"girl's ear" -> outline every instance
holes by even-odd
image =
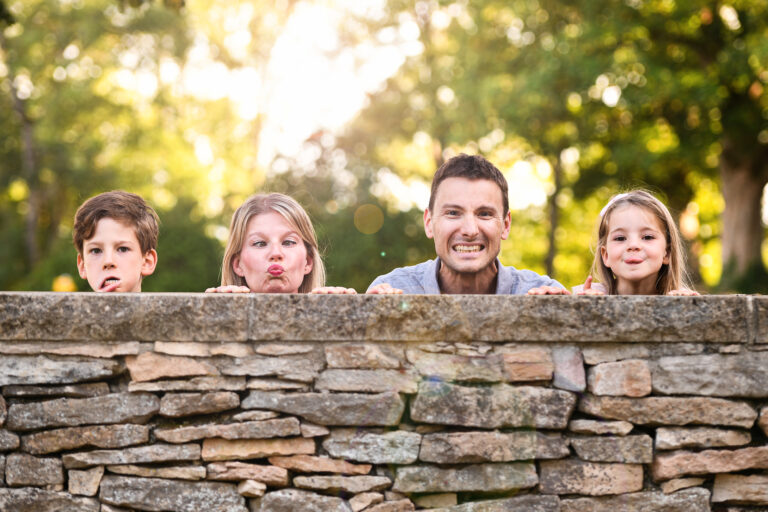
[[[600,245],[600,253],[604,266],[605,266],[610,269],[610,267],[608,263],[607,252],[607,251],[604,245]]]
[[[670,261],[670,249],[668,245],[667,247],[664,258],[663,257],[662,263],[668,265]]]
[[[239,277],[244,277],[244,272],[240,265],[240,259],[239,255],[233,258],[232,263],[232,268],[236,275],[241,276]]]

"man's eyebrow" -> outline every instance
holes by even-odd
[[[455,204],[445,204],[441,206],[441,209],[445,210],[446,209],[456,209],[463,210],[464,208],[463,206]]]

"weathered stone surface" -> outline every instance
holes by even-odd
[[[289,380],[293,380],[308,383],[313,381],[324,367],[324,361],[321,352],[318,351],[300,355],[275,357],[261,356],[253,356],[235,359],[227,358],[220,358],[215,361],[222,374],[227,375],[257,377],[268,377],[273,376]]]
[[[638,464],[626,464],[587,462],[575,459],[567,460],[542,461],[540,466],[541,478],[539,486],[540,492],[547,494],[578,494],[594,496],[631,493],[643,489],[643,466]]]
[[[122,372],[122,367],[117,361],[101,359],[69,358],[56,358],[44,356],[15,356],[5,355],[0,358],[0,386],[15,385],[50,384],[56,384],[73,383],[102,378],[110,378]]]
[[[309,423],[302,423],[300,429],[301,427],[301,435],[308,438],[313,437],[325,436],[329,434],[330,430],[326,427]]]
[[[19,447],[20,443],[19,437],[15,434],[9,431],[0,428],[0,452],[8,451],[13,450]]]
[[[682,425],[697,424],[733,426],[751,428],[757,416],[757,412],[747,403],[716,398],[698,397],[653,397],[643,398],[599,397],[587,395],[579,401],[579,410],[598,417],[628,421],[635,424],[652,425]]]
[[[504,370],[501,357],[497,355],[485,357],[472,357],[453,354],[445,354],[425,352],[420,350],[408,350],[406,354],[409,362],[414,365],[419,374],[425,377],[447,381],[488,382],[500,382],[505,380]]]
[[[28,341],[24,342],[13,342],[0,344],[0,354],[31,355],[47,354],[65,356],[81,356],[103,358],[113,358],[119,356],[139,354],[140,349],[140,342],[110,343],[99,342],[97,343],[62,341],[51,342],[47,341]]]
[[[31,486],[41,487],[49,485],[56,485],[64,483],[64,476],[61,459],[53,458],[40,458],[24,454],[15,453],[7,456],[5,478],[7,485],[12,487]]]
[[[768,437],[768,406],[762,408],[760,414],[758,422],[759,426],[763,431]]]
[[[191,482],[179,480],[114,476],[105,476],[102,482],[99,497],[101,501],[114,505],[135,508],[140,510],[157,511],[172,510],[176,512],[247,512],[244,499],[237,491],[236,487],[231,484],[215,482]]]
[[[363,394],[341,393],[304,393],[284,394],[280,393],[252,391],[240,406],[245,409],[267,409],[300,416],[312,422],[324,425],[388,426],[398,424],[405,407],[404,401],[398,393]]]
[[[67,493],[50,491],[33,488],[9,489],[0,488],[0,510],[12,512],[99,512],[100,506],[98,499],[75,497]]]
[[[1,455],[0,456],[0,487],[3,487],[5,484],[4,480],[5,470],[5,456]]]
[[[251,512],[352,512],[352,510],[345,500],[339,498],[320,495],[312,492],[295,489],[282,489],[264,495],[260,500],[251,503]]]
[[[568,429],[578,434],[613,435],[623,436],[628,434],[634,427],[631,423],[624,421],[582,420],[573,420],[568,424]]]
[[[419,459],[424,461],[449,464],[487,462],[504,462],[520,460],[559,458],[565,457],[569,455],[568,441],[559,434],[547,435],[532,431],[511,432],[513,433],[481,432],[441,433],[425,435],[421,444]]]
[[[644,512],[710,512],[709,498],[710,494],[708,490],[700,488],[682,490],[668,495],[657,492],[641,492],[612,497],[598,498],[588,498],[566,499],[561,500],[561,512],[615,512],[619,511]]]
[[[547,381],[552,379],[554,367],[550,351],[540,348],[531,348],[506,351],[500,354],[505,377],[505,381],[513,382],[534,381]]]
[[[715,478],[713,489],[712,502],[718,503],[752,504],[757,505],[768,505],[768,475],[749,475],[751,476],[738,475],[718,474]]]
[[[149,427],[142,425],[127,424],[123,425],[116,425],[77,427],[43,431],[22,437],[22,449],[33,454],[44,454],[90,446],[100,448],[117,448],[145,443],[149,440]]]
[[[133,382],[143,382],[171,378],[219,375],[218,370],[211,364],[186,357],[168,356],[146,351],[138,356],[126,356],[126,363]]]
[[[7,386],[3,388],[3,394],[7,397],[29,398],[34,397],[56,397],[79,398],[85,398],[105,395],[109,394],[109,385],[105,382],[76,384],[57,386]]]
[[[180,391],[241,391],[246,389],[246,377],[210,376],[205,377],[195,377],[183,380],[171,380],[148,382],[130,382],[128,388],[130,392],[142,391],[155,392],[159,391],[163,392]]]
[[[255,421],[261,421],[265,420],[272,419],[279,417],[279,413],[272,411],[248,411],[239,413],[232,416],[232,420],[240,422]]]
[[[315,382],[315,390],[321,390],[378,393],[390,391],[411,394],[416,392],[419,376],[411,371],[388,370],[330,369],[321,373]]]
[[[387,501],[373,506],[368,509],[367,508],[368,512],[409,512],[415,510],[414,504],[408,499],[401,499],[403,500],[391,501]]]
[[[15,340],[136,341],[176,340],[183,341],[217,341],[224,339],[235,342],[246,340],[247,330],[249,296],[229,294],[154,294],[150,293],[134,294],[19,293],[3,292],[0,296],[0,339]]]
[[[324,347],[328,368],[367,369],[395,369],[400,368],[403,364],[404,356],[401,348],[397,349],[370,344],[340,344],[328,345]]]
[[[5,401],[2,395],[0,395],[0,425],[1,427],[4,423],[6,419],[7,415],[7,406]]]
[[[421,508],[432,509],[456,506],[458,502],[457,493],[440,493],[438,494],[431,494],[419,496],[414,496],[413,500],[416,505]]]
[[[292,483],[299,488],[314,490],[333,493],[341,493],[356,494],[358,493],[382,490],[389,487],[392,483],[389,478],[381,476],[295,476]]]
[[[553,382],[554,387],[570,391],[583,392],[586,388],[586,379],[583,356],[579,348],[572,346],[563,346],[552,348],[552,358],[554,367]]]
[[[653,458],[653,439],[647,435],[635,435],[623,437],[571,437],[570,443],[579,458],[583,460],[597,462],[650,463]]]
[[[315,346],[304,343],[300,344],[282,343],[264,343],[256,345],[255,350],[257,354],[269,356],[279,356],[303,354],[311,352],[315,350]]]
[[[551,496],[524,495],[515,497],[502,499],[472,502],[446,508],[438,508],[429,512],[560,512],[560,501],[558,497]]]
[[[691,475],[715,473],[725,473],[757,468],[764,469],[768,468],[768,446],[762,446],[731,450],[707,450],[699,452],[680,451],[658,454],[654,459],[652,467],[652,475],[654,480],[665,480],[686,475]]]
[[[498,384],[484,388],[468,387],[433,381],[422,381],[419,386],[419,390],[411,406],[411,418],[418,422],[486,428],[517,427],[530,427],[560,429],[565,428],[576,401],[576,396],[568,392],[540,387],[524,386],[515,387],[504,384]]]
[[[365,475],[369,473],[372,466],[369,464],[353,464],[343,460],[337,460],[324,457],[320,457],[305,455],[297,455],[288,457],[271,457],[268,459],[271,464],[296,472],[313,473],[335,473],[353,475]]]
[[[259,497],[263,496],[266,491],[267,487],[264,483],[251,480],[244,480],[239,483],[237,489],[238,493],[246,497],[252,498]]]
[[[374,492],[364,492],[366,493],[361,493],[354,496],[349,500],[349,504],[353,512],[359,512],[367,507],[381,502],[384,500],[384,496],[380,493]]]
[[[648,359],[651,354],[648,346],[640,344],[602,343],[604,344],[589,344],[581,348],[585,363],[589,365],[597,365],[603,363],[611,362],[629,359]]]
[[[115,465],[186,461],[196,461],[200,459],[201,451],[198,444],[177,445],[157,444],[130,448],[123,450],[99,450],[66,454],[61,457],[66,469],[76,469],[99,465]]]
[[[246,388],[250,390],[271,391],[310,391],[310,385],[306,383],[289,381],[273,378],[253,378],[248,380]]]
[[[138,466],[129,464],[127,465],[112,465],[107,467],[108,471],[115,474],[157,478],[192,480],[201,480],[206,478],[207,472],[205,467],[201,466],[154,467],[150,466]]]
[[[671,450],[683,448],[704,448],[740,446],[751,443],[751,435],[748,431],[705,427],[661,427],[656,430],[655,447],[659,450]]]
[[[323,441],[323,447],[331,456],[359,462],[367,462],[375,464],[409,464],[415,462],[418,458],[421,435],[411,432],[397,431],[382,433],[358,429],[346,428],[348,429],[334,429],[331,433],[330,437]]]
[[[617,362],[599,364],[589,369],[588,374],[588,390],[596,395],[642,397],[651,394],[651,373],[647,362],[643,360],[626,360]]]
[[[79,399],[62,398],[38,403],[16,404],[9,407],[7,428],[21,431],[41,428],[66,427],[93,424],[132,423],[144,423],[153,415],[159,411],[159,400],[155,395],[144,393],[118,393],[98,397]]]
[[[314,440],[305,438],[288,438],[282,439],[242,440],[207,439],[203,442],[202,453],[203,460],[210,461],[218,461],[248,459],[263,458],[282,455],[315,454],[315,445]]]
[[[178,417],[201,414],[208,414],[236,408],[240,405],[240,399],[236,392],[222,391],[220,392],[167,394],[163,396],[160,402],[160,414],[169,417]]]
[[[79,470],[72,470],[68,471],[68,489],[69,493],[74,495],[93,496],[97,494],[100,483],[104,473],[104,466],[98,466],[88,470],[83,471]]]
[[[660,358],[652,367],[654,392],[664,394],[685,394],[710,396],[763,398],[768,396],[768,352],[746,352],[732,355],[714,354]]]
[[[270,486],[286,486],[288,483],[288,471],[282,467],[244,463],[236,461],[228,461],[226,462],[216,462],[207,465],[207,479],[212,480],[232,481],[251,480],[261,482]]]
[[[154,352],[172,355],[191,357],[207,357],[219,355],[225,355],[233,357],[246,357],[254,354],[253,350],[250,346],[240,343],[219,343],[215,344],[211,343],[185,342],[167,342],[159,341],[154,343]]]
[[[706,480],[703,478],[681,478],[679,479],[675,479],[663,482],[660,485],[661,490],[666,494],[670,494],[679,490],[702,485]]]
[[[126,508],[113,506],[102,502],[101,507],[101,511],[99,512],[131,512],[133,511]]]
[[[754,309],[754,318],[756,319],[755,340],[758,343],[768,343],[768,298],[759,296],[749,297]]]
[[[184,443],[196,440],[216,437],[226,439],[259,439],[296,436],[301,434],[299,421],[295,418],[280,418],[278,419],[227,424],[214,424],[173,428],[155,429],[155,436],[160,440],[172,443]]]
[[[538,483],[538,479],[535,467],[532,463],[501,463],[497,464],[481,464],[464,466],[454,469],[443,468],[434,466],[406,466],[397,468],[393,490],[406,493],[417,492],[502,492],[517,489],[531,488]]]

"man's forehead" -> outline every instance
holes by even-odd
[[[435,208],[441,208],[447,205],[451,205],[467,207],[474,207],[483,206],[496,208],[501,211],[503,208],[502,191],[498,184],[491,180],[482,178],[476,179],[472,179],[460,177],[453,177],[444,179],[438,186],[435,197]]]

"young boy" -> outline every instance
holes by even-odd
[[[92,289],[97,292],[140,292],[143,277],[153,273],[157,263],[158,218],[156,212],[138,195],[121,191],[112,191],[97,195],[84,202],[76,212],[72,239],[77,250],[77,264],[80,276],[87,280]]]

